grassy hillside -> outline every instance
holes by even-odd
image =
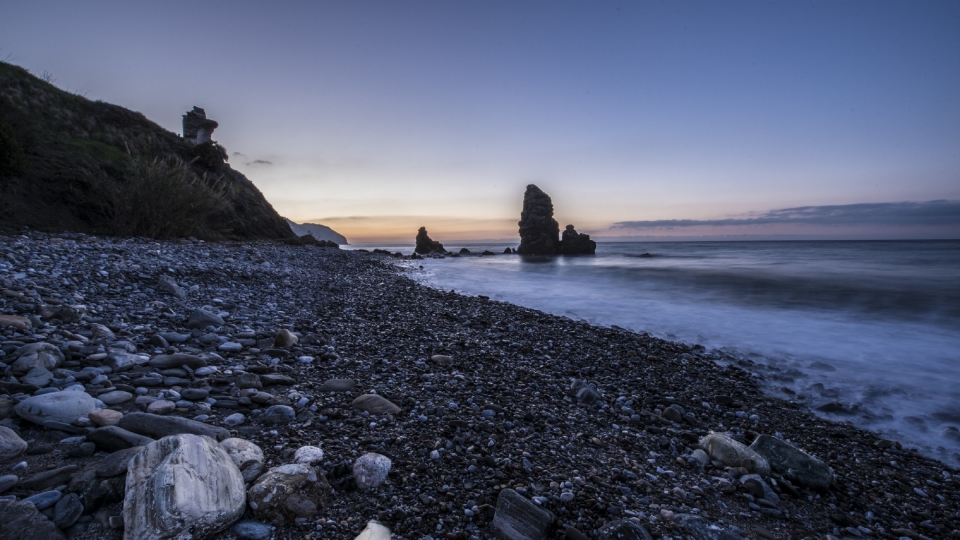
[[[90,100],[59,89],[17,66],[0,62],[0,228],[24,226],[46,230],[71,230],[102,234],[172,237],[192,235],[211,239],[232,238],[297,238],[249,179],[228,166],[226,150],[214,143],[191,146],[180,137],[160,127],[141,114],[111,104]]]

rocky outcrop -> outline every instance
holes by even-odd
[[[336,246],[349,244],[345,236],[324,225],[313,223],[296,223],[287,218],[284,218],[290,227],[291,231],[295,233],[298,237],[310,236],[319,241],[329,242],[335,244]]]
[[[521,219],[518,223],[521,240],[517,253],[525,255],[553,255],[559,253],[559,225],[553,217],[553,206],[550,197],[535,185],[529,184],[525,190]]]
[[[419,254],[445,253],[446,251],[441,243],[433,240],[429,237],[425,227],[421,227],[418,231],[416,238],[416,245],[415,252]]]
[[[194,106],[192,110],[183,115],[183,136],[186,141],[192,144],[202,144],[211,141],[212,133],[218,126],[217,122],[207,118],[204,109]]]
[[[560,252],[565,255],[591,254],[595,254],[596,250],[596,242],[591,240],[588,234],[578,233],[572,224],[566,226],[561,238],[560,247]]]
[[[124,539],[153,540],[180,538],[205,538],[227,527],[242,516],[245,505],[244,481],[238,468],[224,449],[215,441],[207,437],[186,434],[166,437],[149,445],[131,460],[128,467],[123,513]]]

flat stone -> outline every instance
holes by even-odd
[[[53,374],[48,369],[38,366],[31,369],[27,374],[20,377],[21,383],[33,385],[42,388],[47,386],[54,378]]]
[[[244,520],[234,524],[230,529],[233,535],[240,539],[247,540],[269,540],[273,535],[275,528],[271,525],[251,520]]]
[[[640,525],[631,521],[623,520],[614,520],[604,525],[599,531],[598,536],[598,540],[652,540],[652,537],[646,529]]]
[[[212,438],[188,434],[162,438],[149,445],[130,461],[127,474],[123,511],[124,536],[141,540],[164,540],[174,538],[206,538],[228,527],[243,514],[245,506],[244,482],[239,470],[224,450]]]
[[[145,445],[128,448],[116,451],[103,458],[97,465],[95,471],[95,476],[99,478],[107,478],[125,474],[128,468],[131,459],[143,451]]]
[[[125,391],[115,390],[98,395],[98,399],[99,399],[108,406],[120,404],[129,401],[133,398],[133,394]]]
[[[19,480],[18,476],[14,474],[9,474],[0,476],[0,495],[17,484]]]
[[[235,342],[225,342],[227,343],[220,344],[217,348],[218,351],[232,353],[239,352],[243,349],[243,345],[239,343]]]
[[[47,421],[51,420],[69,424],[82,417],[86,417],[91,411],[98,409],[96,400],[84,392],[62,391],[27,398],[16,405],[13,409],[20,417],[39,425],[43,425]]]
[[[828,490],[834,479],[834,473],[831,467],[790,444],[777,438],[766,435],[760,435],[749,448],[766,459],[774,469],[782,474],[788,479],[805,487],[821,491]]]
[[[263,386],[260,378],[257,374],[244,372],[237,376],[235,382],[238,388],[243,389],[253,388],[256,389],[262,389]]]
[[[150,414],[163,415],[173,412],[176,408],[176,403],[168,400],[157,400],[147,405],[146,412]]]
[[[191,314],[186,322],[186,327],[193,329],[202,329],[211,326],[221,326],[224,324],[224,320],[218,315],[206,310],[198,308]]]
[[[331,379],[324,382],[319,389],[320,392],[351,392],[356,386],[356,381],[351,379]]]
[[[194,370],[200,368],[207,366],[206,360],[198,356],[188,354],[178,353],[167,355],[168,354],[154,356],[146,363],[150,366],[162,369],[177,368],[183,366],[187,366]]]
[[[94,424],[101,427],[108,426],[117,425],[123,415],[121,412],[109,409],[99,409],[88,413],[87,418],[91,420]]]
[[[296,414],[293,408],[285,405],[274,405],[266,409],[260,418],[262,422],[270,424],[288,424],[296,420]]]
[[[545,538],[547,531],[555,520],[555,516],[547,510],[535,504],[512,489],[501,490],[498,496],[496,509],[491,527],[494,535],[503,540],[539,540]]]
[[[381,485],[387,478],[392,466],[392,460],[385,456],[375,453],[368,453],[359,457],[354,463],[352,469],[353,477],[358,488],[362,491],[375,489]]]
[[[11,327],[20,330],[29,330],[32,326],[31,321],[26,317],[14,315],[5,315],[0,315],[0,327]]]
[[[722,433],[713,432],[707,435],[699,443],[711,458],[720,462],[729,467],[744,467],[750,472],[758,474],[765,477],[770,475],[770,467],[766,459],[756,452]]]
[[[194,401],[198,401],[206,399],[209,395],[209,391],[205,389],[195,388],[186,388],[180,392],[182,398],[187,400]]]
[[[27,449],[28,445],[16,432],[4,426],[0,426],[0,462],[11,460],[17,457]]]
[[[125,351],[112,350],[109,354],[104,364],[114,372],[123,372],[128,371],[137,366],[141,366],[147,363],[147,357],[129,353]]]
[[[67,483],[80,470],[78,466],[74,465],[70,465],[39,473],[20,482],[19,487],[27,492],[48,489]]]
[[[98,449],[108,452],[117,452],[115,451],[141,446],[145,446],[155,441],[152,438],[134,433],[117,426],[106,426],[95,429],[87,435],[87,440],[96,444]]]
[[[152,437],[159,439],[166,436],[186,433],[209,436],[217,440],[222,440],[230,437],[230,433],[227,429],[176,416],[162,416],[146,413],[135,412],[124,415],[118,424],[122,428],[135,433]]]
[[[44,510],[56,504],[63,496],[62,492],[57,490],[50,490],[24,498],[24,502],[31,502],[39,510]]]
[[[241,413],[235,413],[228,416],[224,419],[223,424],[228,427],[235,427],[240,425],[245,421],[245,416]]]
[[[296,381],[292,378],[288,376],[279,374],[266,374],[260,375],[260,379],[263,386],[271,386],[282,385],[286,386],[293,385]]]
[[[0,530],[0,540],[62,540],[66,538],[55,524],[40,513],[33,504],[22,501],[1,500],[0,505],[0,522],[3,526]]]
[[[353,399],[352,406],[358,409],[369,412],[372,414],[398,414],[401,410],[399,407],[380,395],[372,394],[365,394]]]

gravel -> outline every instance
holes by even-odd
[[[655,538],[692,537],[697,527],[714,526],[752,538],[898,537],[937,538],[960,536],[960,472],[869,432],[818,418],[798,403],[767,397],[734,357],[615,328],[605,328],[508,304],[425,287],[404,276],[404,261],[391,255],[272,243],[207,243],[189,240],[165,242],[32,232],[0,238],[0,316],[0,396],[0,424],[15,430],[31,449],[51,445],[46,453],[25,452],[25,465],[0,464],[4,486],[13,473],[21,480],[2,494],[20,499],[61,489],[82,469],[106,459],[102,449],[91,455],[75,450],[96,426],[86,418],[45,428],[17,416],[12,407],[37,392],[82,391],[124,416],[149,410],[164,419],[201,419],[220,440],[226,434],[255,443],[264,451],[263,467],[243,475],[249,485],[262,470],[295,463],[297,449],[322,447],[322,461],[311,465],[328,480],[333,492],[314,517],[285,522],[274,531],[276,538],[355,538],[372,519],[388,526],[396,539],[490,538],[499,495],[506,489],[555,516],[546,537],[597,538],[604,526],[619,520],[641,525]],[[748,447],[761,433],[786,441],[832,467],[835,477],[829,488],[818,492],[792,483],[779,470],[762,477],[708,458],[698,443],[715,430]],[[23,382],[12,370],[21,346],[47,343],[64,355],[48,370],[54,377],[43,389]],[[66,530],[77,538],[120,538],[123,532],[108,525],[121,512],[116,501],[89,511]],[[353,476],[355,461],[368,453],[383,456],[392,464],[383,483],[360,491]],[[247,509],[244,526],[221,532],[217,538],[256,537],[270,530]]]

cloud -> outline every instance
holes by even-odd
[[[232,156],[239,157],[247,158],[248,157],[244,154],[240,152],[233,152]]]
[[[704,226],[720,227],[730,226],[782,224],[822,225],[833,226],[858,225],[909,226],[960,226],[960,201],[936,200],[925,202],[871,203],[824,206],[807,206],[774,210],[751,217],[732,219],[702,220],[672,220],[626,221],[614,223],[612,229],[669,229]]]
[[[257,159],[258,160],[254,160],[251,162],[246,162],[245,165],[273,165],[272,161]]]

